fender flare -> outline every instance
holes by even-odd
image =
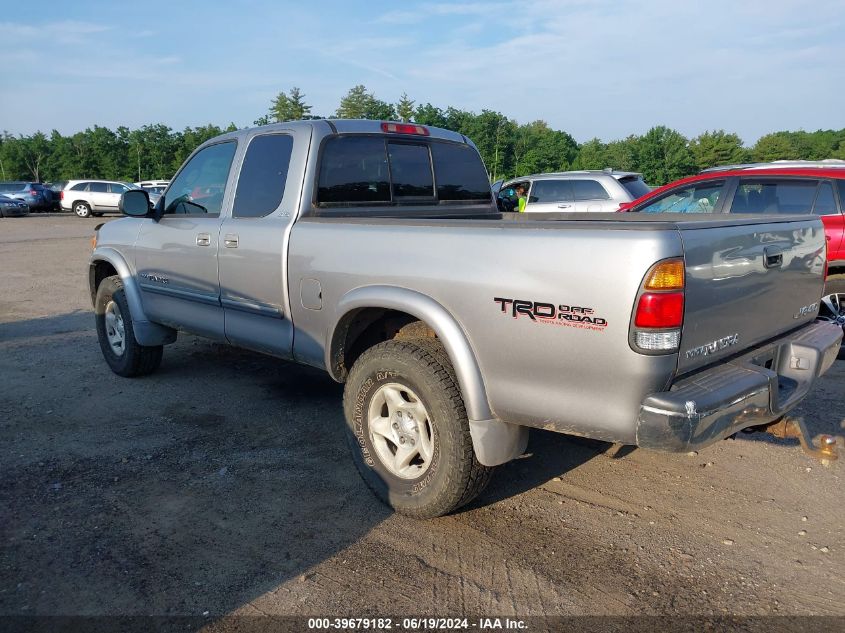
[[[405,288],[383,285],[376,285],[356,288],[344,295],[338,303],[334,324],[327,337],[325,365],[335,379],[339,379],[335,372],[332,356],[339,341],[338,333],[345,331],[338,327],[346,317],[360,309],[373,308],[393,309],[413,315],[431,327],[443,344],[455,370],[469,420],[469,428],[475,454],[479,462],[486,466],[495,466],[511,460],[524,453],[528,440],[528,428],[502,421],[495,417],[490,407],[481,371],[473,351],[463,330],[445,307],[427,295]]]
[[[143,309],[139,287],[128,265],[123,257],[117,250],[108,247],[96,248],[92,255],[89,267],[89,286],[93,303],[96,298],[96,293],[94,269],[98,261],[108,262],[117,272],[121,279],[132,319],[134,335],[139,344],[145,346],[155,346],[173,343],[176,339],[177,334],[176,330],[150,321]]]
[[[326,345],[326,367],[332,368],[331,358],[337,344],[338,325],[354,311],[367,308],[384,308],[408,313],[424,322],[432,328],[444,346],[455,370],[468,415],[471,420],[486,420],[493,417],[488,401],[482,375],[474,354],[462,329],[448,311],[431,297],[410,289],[384,285],[376,285],[356,288],[344,295],[337,304],[336,317]]]

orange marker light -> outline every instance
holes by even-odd
[[[684,274],[684,263],[682,259],[671,259],[663,262],[654,267],[645,281],[644,288],[647,290],[680,290],[684,288],[685,279]]]

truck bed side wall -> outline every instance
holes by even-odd
[[[324,348],[338,318],[335,307],[351,289],[373,285],[408,287],[433,299],[453,315],[466,335],[481,370],[490,408],[500,420],[613,441],[635,442],[636,413],[646,393],[664,389],[674,372],[677,356],[643,356],[629,349],[628,330],[635,296],[646,271],[656,260],[682,255],[678,231],[580,228],[578,223],[555,224],[547,228],[506,228],[494,221],[320,219],[303,218],[293,226],[289,255],[291,307],[295,327],[295,356],[310,363],[322,365]],[[318,311],[305,309],[298,294],[302,279],[320,280],[323,308]],[[531,302],[531,308],[522,307],[514,316],[514,301]],[[553,305],[556,319],[542,319],[550,308],[535,303]]]

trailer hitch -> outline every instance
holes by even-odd
[[[804,452],[810,456],[818,459],[832,461],[838,459],[837,441],[835,437],[830,435],[819,435],[817,446],[813,439],[803,419],[799,417],[794,418],[785,416],[779,420],[756,428],[756,429],[779,438],[797,438]]]

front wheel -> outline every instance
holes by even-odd
[[[156,370],[161,363],[163,352],[163,346],[144,346],[139,344],[135,338],[132,319],[122,282],[119,276],[112,276],[103,280],[97,290],[95,305],[96,326],[100,347],[105,360],[114,373],[126,377],[135,377],[149,374]]]
[[[355,463],[364,480],[380,499],[400,513],[419,518],[430,518],[446,514],[475,498],[488,483],[493,470],[480,464],[474,454],[466,412],[453,370],[439,343],[412,339],[386,341],[369,349],[354,364],[345,387],[344,406],[348,431],[347,435]]]

